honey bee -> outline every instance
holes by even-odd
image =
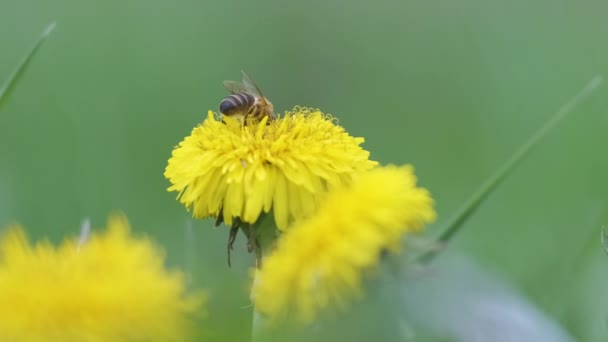
[[[243,78],[242,82],[230,81],[223,81],[224,86],[231,94],[224,98],[221,102],[219,108],[221,114],[226,116],[235,117],[243,120],[244,123],[247,119],[261,120],[264,116],[268,116],[268,122],[272,121],[276,118],[274,114],[272,103],[266,98],[262,94],[258,87],[244,71],[242,71]]]

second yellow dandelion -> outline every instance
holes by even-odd
[[[256,277],[252,293],[255,309],[274,320],[287,317],[294,317],[303,322],[311,322],[319,311],[331,308],[345,308],[351,297],[361,295],[361,284],[364,272],[377,264],[382,250],[398,251],[403,235],[419,231],[435,218],[432,199],[426,190],[416,186],[416,179],[411,166],[397,167],[392,166],[376,168],[359,176],[351,186],[342,187],[330,193],[316,214],[308,219],[297,222],[277,240],[277,249],[267,257]]]

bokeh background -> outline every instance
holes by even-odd
[[[252,257],[247,254],[241,237],[230,269],[226,266],[226,227],[212,229],[212,221],[193,220],[170,192],[162,173],[173,148],[227,94],[220,83],[226,79],[240,79],[240,69],[248,71],[280,112],[298,105],[317,107],[336,116],[352,135],[366,137],[365,146],[380,163],[413,163],[422,185],[430,189],[436,201],[439,220],[429,228],[429,236],[439,232],[449,217],[525,140],[596,75],[608,76],[608,3],[600,1],[548,1],[423,0],[335,1],[135,1],[4,0],[0,1],[0,79],[5,79],[50,21],[58,25],[0,111],[0,227],[16,221],[25,225],[32,237],[60,241],[68,234],[77,234],[83,218],[90,218],[94,227],[103,227],[108,214],[120,210],[127,214],[136,232],[151,235],[166,248],[168,266],[182,268],[190,274],[190,286],[210,289],[211,296],[205,333],[217,340],[247,340],[251,316],[247,290]],[[600,229],[608,219],[608,160],[606,153],[608,87],[604,86],[578,107],[529,156],[483,204],[449,246],[442,258],[463,254],[500,276],[519,294],[579,341],[605,341],[608,336],[608,258],[600,245]]]

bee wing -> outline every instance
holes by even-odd
[[[230,92],[233,94],[238,93],[248,92],[247,88],[241,83],[239,82],[227,80],[223,82],[224,87]]]
[[[261,97],[263,97],[262,93],[258,87],[244,71],[241,71],[243,76],[243,80],[242,83],[245,87],[245,91]]]

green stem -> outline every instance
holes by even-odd
[[[585,98],[601,85],[602,81],[602,76],[597,76],[592,79],[572,98],[565,104],[547,121],[539,129],[534,135],[517,150],[498,171],[485,182],[478,191],[474,193],[448,222],[444,229],[435,240],[445,245],[459,230],[471,215],[477,210],[480,205],[488,196],[524,158],[548,133],[552,129],[563,119]],[[430,251],[419,256],[419,260],[427,262],[437,255],[438,251]]]
[[[51,34],[55,27],[56,23],[54,22],[49,24],[39,37],[35,42],[27,54],[25,55],[17,66],[5,81],[0,88],[0,109],[3,103],[14,88],[18,81],[25,71],[30,62],[45,40]]]
[[[251,334],[251,342],[259,342],[264,341],[268,339],[268,333],[265,327],[265,320],[262,314],[256,310],[255,305],[253,307],[253,312]],[[259,281],[258,274],[259,270],[256,267],[254,282]]]
[[[258,222],[249,228],[253,230],[248,234],[253,234],[255,237],[255,247],[256,265],[254,283],[259,280],[258,275],[260,266],[262,267],[264,259],[272,250],[276,241],[278,229],[271,214],[270,215],[266,214],[259,218]],[[272,340],[272,332],[267,328],[265,320],[262,314],[256,310],[254,304],[253,309],[251,340],[253,342],[259,342],[268,340]]]

